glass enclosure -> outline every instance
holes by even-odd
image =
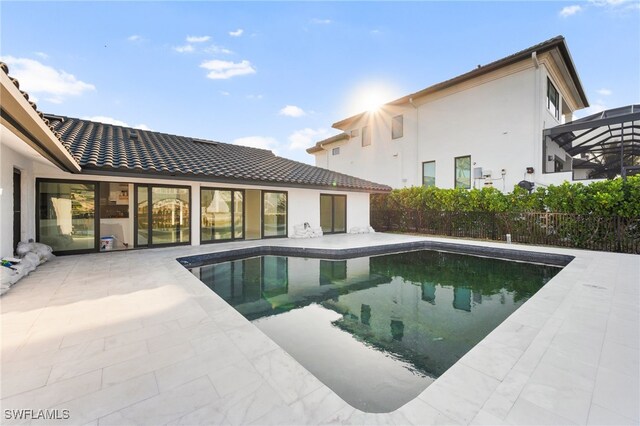
[[[53,181],[38,181],[38,221],[39,241],[52,247],[55,252],[67,251],[92,250],[96,248],[96,185],[92,183]]]
[[[243,238],[244,234],[243,213],[243,195],[242,191],[229,190],[225,189],[209,189],[203,188],[201,191],[201,201],[200,205],[201,211],[201,241],[203,242]]]
[[[262,203],[263,215],[263,237],[287,237],[287,192],[275,192],[263,191],[262,195],[263,197]]]

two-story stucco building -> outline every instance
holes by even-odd
[[[332,124],[343,133],[317,143],[306,151],[315,156],[317,166],[386,184],[396,188],[424,185],[446,188],[476,188],[491,186],[507,192],[522,180],[544,185],[586,177],[585,170],[573,173],[571,157],[553,141],[543,142],[543,130],[571,120],[574,112],[589,105],[584,91],[564,38],[559,36],[461,75],[390,102],[375,111],[364,112]]]

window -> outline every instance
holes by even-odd
[[[263,226],[263,238],[274,237],[287,237],[287,192],[263,191],[262,196]]]
[[[454,161],[455,165],[455,188],[471,189],[471,156],[464,156],[462,157],[456,157]]]
[[[332,155],[339,155],[340,153],[340,147],[337,147],[332,149]]]
[[[558,121],[560,117],[560,99],[559,94],[557,90],[554,86],[549,78],[547,80],[547,106],[549,110],[554,116]]]
[[[396,139],[404,137],[403,136],[403,115],[399,115],[392,118],[392,139]]]
[[[244,230],[243,218],[244,204],[244,196],[243,191],[239,190],[223,189],[214,189],[202,188],[200,200],[201,216],[201,240],[202,242],[238,239],[243,238]]]
[[[362,147],[371,145],[371,137],[369,129],[369,126],[366,126],[362,127]]]
[[[430,161],[428,162],[423,162],[423,181],[422,183],[424,187],[435,187],[435,161]]]
[[[351,129],[350,136],[352,138],[354,138],[359,136],[359,130],[357,129],[353,129],[352,131]]]

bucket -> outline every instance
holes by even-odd
[[[108,251],[113,250],[114,242],[114,238],[109,236],[110,237],[101,237],[100,240],[100,250],[103,251]]]

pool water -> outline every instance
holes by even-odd
[[[426,250],[340,260],[327,260],[297,257],[261,256],[191,268],[192,273],[242,314],[349,404],[366,412],[390,412],[412,400],[560,271],[558,267]]]

